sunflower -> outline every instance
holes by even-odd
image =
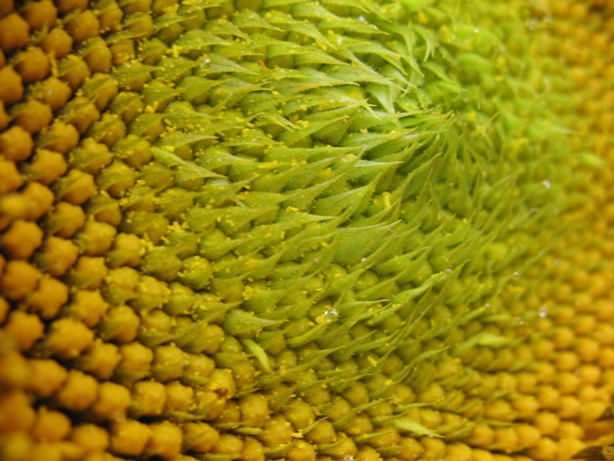
[[[614,301],[609,289],[614,281],[611,189],[614,157],[614,3],[607,1],[295,0],[1,0],[0,5],[0,459],[8,461],[163,461],[413,461],[538,461],[607,458],[613,435]]]

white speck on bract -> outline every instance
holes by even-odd
[[[331,321],[333,321],[337,319],[339,315],[338,311],[334,308],[327,310],[324,312],[324,316],[326,320]]]

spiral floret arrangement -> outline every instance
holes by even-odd
[[[614,279],[611,196],[614,117],[613,4],[605,1],[475,2],[469,7],[450,1],[298,0],[5,0],[0,4],[0,457],[5,461],[64,460],[288,461],[381,460],[529,461],[566,460],[588,444],[606,444],[613,428],[607,412],[614,392],[614,303],[608,289]]]

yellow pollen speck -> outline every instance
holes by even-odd
[[[384,208],[387,212],[391,207],[390,198],[390,194],[389,192],[384,192],[383,194],[384,204]]]

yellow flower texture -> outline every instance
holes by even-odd
[[[612,458],[614,373],[614,252],[612,186],[614,179],[614,2],[607,0],[234,0],[0,0],[0,460],[5,461],[232,461],[409,461],[413,460],[496,461],[602,460]]]

